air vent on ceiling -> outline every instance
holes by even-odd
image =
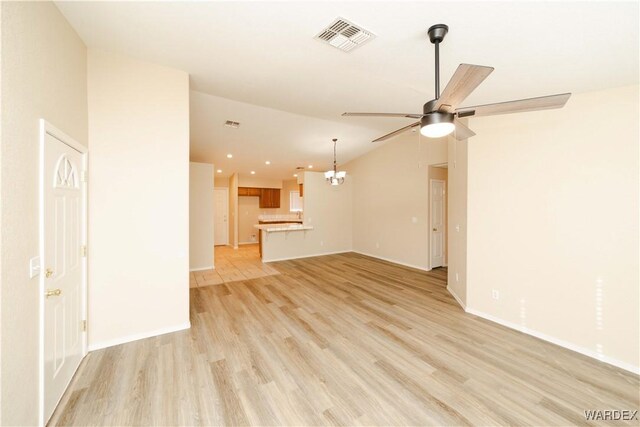
[[[239,122],[231,121],[232,120],[228,120],[225,122],[225,126],[228,127],[235,128],[239,128],[240,124]]]
[[[375,35],[369,31],[365,30],[349,21],[343,18],[337,18],[327,27],[315,37],[328,43],[332,46],[347,52],[375,37]]]

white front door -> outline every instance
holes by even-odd
[[[84,301],[84,259],[83,255],[84,235],[84,184],[81,179],[85,155],[43,130],[42,196],[42,245],[41,249],[42,281],[42,352],[42,416],[45,423],[50,417],[84,356],[85,336],[83,325]]]
[[[445,181],[432,179],[430,182],[430,201],[431,211],[430,215],[431,229],[431,260],[430,264],[431,268],[440,267],[444,265],[445,251]]]
[[[228,203],[229,199],[228,192],[228,188],[214,188],[214,245],[228,245]]]

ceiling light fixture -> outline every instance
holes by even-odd
[[[253,175],[255,175],[256,172],[254,171],[249,172]]]
[[[266,162],[265,160],[265,164],[267,165],[270,165],[271,163],[271,162],[267,160]]]
[[[434,112],[421,118],[420,132],[423,136],[431,138],[438,138],[443,137],[451,133],[455,130],[454,119],[454,115],[450,113],[440,112]]]
[[[226,157],[230,159],[234,156],[231,154],[227,154]]]
[[[313,165],[308,165],[308,168],[311,169],[313,168]]]
[[[298,174],[293,174],[293,177],[298,177]]]
[[[223,172],[220,168],[219,170],[218,168],[217,173],[222,173]]]
[[[326,181],[332,185],[339,185],[343,184],[346,176],[346,171],[337,171],[336,151],[336,147],[337,139],[335,138],[333,139],[334,149],[334,153],[333,170],[328,170],[330,171],[325,172],[325,177]]]

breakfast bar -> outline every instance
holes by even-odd
[[[289,233],[303,234],[310,230],[313,230],[313,226],[300,223],[273,223],[269,224],[258,224],[254,226],[256,229],[260,230],[260,240],[259,238],[260,255],[263,261],[272,261],[275,259],[269,259],[270,257],[264,254],[271,254],[268,249],[270,237],[273,233],[284,233],[286,238]],[[304,235],[300,237],[304,238]]]

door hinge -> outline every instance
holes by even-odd
[[[87,322],[88,321],[84,320],[82,322],[82,331],[85,332],[87,331]]]
[[[82,246],[81,247],[81,256],[86,258],[87,256],[87,247],[88,246],[84,245]]]
[[[85,184],[88,180],[87,170],[82,170],[80,174],[80,178],[81,182],[85,182]]]

